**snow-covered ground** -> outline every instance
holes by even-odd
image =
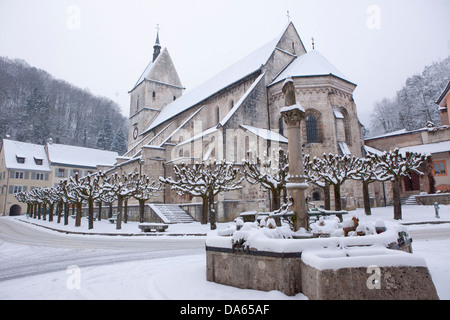
[[[241,299],[246,300],[307,299],[302,293],[290,298],[279,291],[267,292],[239,289],[206,281],[206,269],[205,254],[192,255],[121,263],[109,265],[74,268],[51,273],[0,282],[0,299],[161,299],[218,300]],[[425,257],[440,298],[450,300],[450,228],[450,224],[428,224],[409,225],[408,230],[412,233],[414,255]],[[434,208],[430,206],[403,206],[403,223],[450,221],[450,206],[441,205],[440,219],[434,218]],[[163,237],[173,237],[169,235],[192,234],[203,234],[209,232],[209,225],[202,225],[198,223],[170,225]],[[373,209],[373,216],[365,216],[361,209],[352,212],[344,218],[349,219],[356,214],[360,220],[382,220],[393,222],[392,207]],[[116,230],[115,225],[105,222],[96,222],[93,232],[104,233],[140,233],[135,222],[124,223],[122,230]],[[21,245],[6,242],[0,242],[0,254],[16,253]],[[29,222],[43,224],[63,230],[64,225],[20,217]],[[87,231],[87,221],[83,220],[83,226],[78,228],[73,227],[73,219],[68,229],[79,231]],[[218,228],[226,228],[228,224],[218,224]],[[414,234],[419,235],[415,239]]]

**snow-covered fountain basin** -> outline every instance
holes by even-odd
[[[245,223],[239,231],[234,228],[213,231],[208,234],[206,241],[207,265],[207,280],[240,288],[253,289],[267,291],[278,290],[290,296],[301,292],[310,299],[439,299],[425,261],[422,257],[412,254],[411,242],[406,227],[398,225],[389,225],[384,232],[358,236],[332,236],[324,238],[313,238],[310,233],[298,232],[293,235],[302,239],[294,239],[288,226],[273,228],[260,228],[254,223]]]

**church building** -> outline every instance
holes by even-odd
[[[302,136],[305,152],[313,156],[320,156],[324,153],[362,155],[363,149],[362,126],[358,119],[353,93],[357,86],[315,49],[307,51],[294,25],[291,21],[277,37],[195,88],[185,91],[167,48],[161,47],[158,33],[152,59],[130,92],[130,111],[127,153],[119,159],[115,169],[125,172],[139,170],[155,178],[173,176],[173,166],[178,163],[191,163],[212,159],[234,161],[237,165],[246,157],[257,155],[261,157],[276,155],[279,148],[287,149],[288,140],[285,135],[285,125],[279,112],[284,105],[283,83],[288,79],[294,81],[296,100],[306,110],[306,117],[302,124]],[[230,221],[242,212],[251,210],[268,211],[270,207],[270,195],[257,185],[251,185],[246,182],[242,189],[219,195],[217,199],[218,221]],[[189,196],[178,196],[168,187],[151,201],[155,203],[179,203],[195,217],[195,210],[201,210],[200,200]],[[341,188],[345,203],[344,207],[353,208],[362,204],[362,191],[351,180]],[[316,201],[323,200],[323,190],[310,186],[307,194]]]

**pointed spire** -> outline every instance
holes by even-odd
[[[153,59],[153,63],[156,60],[160,53],[161,49],[160,43],[159,40],[159,25],[158,23],[156,28],[157,30],[157,35],[155,43],[156,44],[152,47],[154,48]]]

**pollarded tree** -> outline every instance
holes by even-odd
[[[160,181],[171,186],[172,189],[176,190],[179,195],[189,194],[197,197],[201,197],[202,201],[202,224],[206,224],[209,215],[210,226],[212,230],[216,229],[216,213],[214,207],[214,198],[217,194],[243,188],[239,185],[244,177],[238,178],[240,171],[234,165],[223,160],[219,162],[215,161],[198,163],[191,166],[183,163],[180,166],[174,165],[174,172],[177,180],[171,177],[167,178],[160,177]]]
[[[139,201],[139,218],[141,223],[144,223],[144,218],[145,202],[149,200],[152,195],[161,189],[160,183],[151,179],[145,174],[140,174],[135,176],[134,180],[135,186],[135,192],[132,196]]]
[[[116,229],[120,231],[122,223],[123,205],[124,201],[133,196],[136,191],[131,182],[134,173],[124,174],[120,174],[116,172],[106,178],[103,184],[103,192],[108,193],[114,194],[117,198],[118,204],[117,212]]]
[[[29,197],[27,192],[18,192],[14,194],[14,196],[19,202],[26,203],[27,205],[27,215],[31,213],[31,209],[32,203],[31,198]]]
[[[76,207],[75,224],[76,228],[82,225],[81,224],[82,204],[84,199],[80,196],[79,191],[80,185],[81,183],[77,172],[74,177],[70,177],[61,181],[59,185],[64,194],[65,198]]]
[[[388,175],[393,184],[394,215],[394,219],[398,220],[402,219],[401,199],[400,194],[401,180],[405,177],[409,177],[412,172],[422,175],[424,174],[419,170],[423,163],[427,161],[428,156],[418,153],[407,152],[404,156],[397,147],[394,151],[385,152],[381,155],[373,154],[369,155],[370,160],[383,171],[385,175]]]
[[[285,190],[289,171],[288,154],[281,148],[279,148],[278,153],[279,156],[274,165],[271,159],[262,160],[258,157],[251,159],[243,159],[243,169],[246,180],[252,184],[259,184],[264,188],[270,191],[272,196],[271,211],[274,211],[279,209],[281,205],[281,193]],[[248,152],[249,156],[252,153]]]
[[[55,188],[42,188],[43,197],[44,197],[43,201],[47,204],[48,204],[49,222],[53,221],[54,211],[54,205],[60,201],[60,197],[58,193]]]
[[[313,170],[312,169],[312,163],[310,160],[310,155],[305,153],[304,158],[304,169],[306,181],[310,182],[323,189],[324,195],[324,204],[325,210],[330,210],[331,208],[330,185],[323,177]]]
[[[102,189],[101,180],[105,177],[102,171],[92,175],[89,175],[81,179],[79,184],[76,189],[79,197],[88,203],[88,229],[93,229],[94,213],[94,205],[95,201],[99,199],[102,193]]]
[[[315,157],[309,161],[307,170],[311,170],[316,176],[330,185],[332,185],[334,190],[335,206],[336,212],[341,210],[341,185],[354,174],[358,161],[357,157],[349,155],[335,155],[331,154],[324,154],[322,158]]]
[[[375,163],[372,159],[368,158],[361,158],[357,160],[356,169],[351,176],[352,179],[361,181],[363,185],[363,196],[365,215],[371,215],[370,199],[369,192],[369,184],[378,181],[386,181],[390,179],[390,176]]]

